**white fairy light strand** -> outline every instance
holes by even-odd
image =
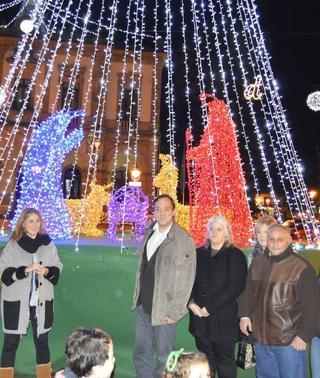
[[[0,134],[2,134],[10,109],[18,88],[19,83],[21,79],[31,52],[33,48],[33,45],[38,35],[40,28],[40,23],[36,24],[33,35],[30,35],[30,41],[29,38],[29,34],[24,34],[21,41],[18,44],[18,50],[14,57],[13,63],[11,64],[9,72],[2,87],[2,90],[6,97],[5,103],[1,105],[2,107],[0,115],[0,119],[2,122]],[[37,15],[35,16],[38,20],[42,20],[48,7],[48,3],[42,4],[41,8],[39,2],[39,6],[32,11]],[[12,80],[15,80],[11,88],[9,89],[10,84]],[[18,74],[14,76],[15,72],[18,68],[19,70]],[[56,13],[52,13],[51,22],[55,14]],[[46,34],[44,38],[46,38]]]
[[[78,248],[82,222],[85,215],[84,210],[87,205],[87,196],[89,185],[95,181],[95,178],[99,153],[95,147],[95,140],[100,144],[103,117],[105,109],[111,64],[112,50],[114,42],[114,26],[117,22],[118,0],[113,0],[113,4],[109,9],[111,10],[111,14],[109,18],[110,24],[108,30],[108,35],[104,52],[104,60],[100,82],[100,89],[97,98],[97,108],[94,117],[94,121],[91,129],[93,132],[93,138],[90,147],[88,169],[84,189],[83,197],[84,199],[80,219],[80,225],[75,245],[77,252]],[[98,38],[96,38],[95,50],[92,61],[92,70],[90,74],[92,79],[94,63],[94,59],[97,53],[98,43]],[[103,10],[105,9],[103,4],[100,17],[102,23]],[[88,97],[86,100],[86,105],[88,102]]]
[[[115,187],[116,171],[118,165],[118,161],[119,147],[121,130],[122,116],[122,106],[123,104],[122,99],[124,95],[124,91],[126,79],[127,62],[129,51],[129,33],[126,33],[124,52],[122,63],[122,70],[120,86],[120,93],[118,101],[117,127],[116,133],[116,137],[114,157],[113,167],[112,174],[112,184],[113,188]],[[128,31],[130,29],[131,21],[130,15],[131,13],[132,0],[129,1],[127,8],[127,26],[126,30]]]
[[[167,130],[167,140],[169,144],[170,150],[170,154],[174,166],[176,165],[175,146],[175,119],[174,104],[175,102],[174,97],[174,93],[173,68],[174,70],[173,64],[172,41],[172,17],[170,0],[165,0],[165,23],[166,33],[165,46],[165,50],[167,54],[167,76],[168,74],[167,82],[165,88],[166,103],[168,108],[168,115],[167,119],[168,123]]]
[[[183,45],[183,49],[184,55],[183,53],[184,61],[184,70],[185,68],[184,77],[186,82],[185,97],[186,102],[187,106],[187,117],[188,127],[190,130],[192,136],[193,124],[193,123],[191,115],[191,110],[190,89],[190,81],[189,60],[189,56],[187,48],[186,34],[187,26],[185,20],[185,7],[184,0],[181,0],[180,13],[181,13],[182,23],[182,31]]]
[[[138,35],[137,35],[139,28],[139,16],[141,12],[141,25],[143,29],[144,15],[144,4],[143,0],[142,1],[143,5],[139,8],[139,0],[135,0],[135,9],[134,13],[135,17],[134,22],[134,26],[136,33],[133,38],[132,65],[131,75],[130,80],[130,99],[128,123],[127,146],[127,150],[125,168],[125,181],[124,185],[127,187],[129,175],[130,160],[131,154],[131,139],[133,131],[133,116],[132,112],[133,106],[133,97],[135,89],[136,65],[136,61],[138,55],[138,61],[140,53],[140,75],[138,86],[141,84],[141,78],[142,50],[142,43],[140,47],[140,51],[138,51],[139,46]],[[123,202],[122,223],[121,242],[120,251],[122,254],[124,247],[125,249],[124,242],[125,230],[124,230],[128,191],[125,189]]]
[[[226,23],[225,18],[222,12],[222,5],[220,0],[218,0],[218,3],[220,11],[222,30],[222,37],[225,46],[228,59],[229,68],[228,70],[230,73],[232,80],[232,91],[236,98],[236,103],[238,108],[238,112],[240,117],[240,122],[244,130],[244,121],[242,113],[242,107],[240,102],[240,98],[236,84],[237,82],[234,71],[234,61],[232,57],[225,25]],[[246,192],[245,178],[244,177],[243,171],[241,168],[241,174],[239,178],[241,180],[244,192]],[[237,131],[235,127],[233,127],[233,134],[238,146],[239,146]],[[232,111],[231,106],[232,102],[229,98],[228,102],[229,104],[229,114],[232,119]],[[225,81],[226,87],[226,92],[228,93],[229,84],[226,80],[225,75],[222,75]],[[205,22],[205,14],[202,6],[202,16],[204,20],[205,29],[207,29],[207,26]],[[237,151],[237,159],[239,160],[239,164],[241,164],[241,159],[239,151]],[[214,10],[213,3],[211,1],[210,7],[212,12]],[[214,28],[215,32],[219,31],[216,23],[215,23]],[[246,204],[249,214],[250,212],[248,201],[246,201]],[[213,12],[211,20],[215,22],[214,14]],[[207,45],[207,51],[211,47]],[[222,58],[218,61],[222,63]],[[249,162],[251,157],[249,153]],[[207,37],[205,41],[208,41]],[[215,45],[217,46],[219,42]],[[218,33],[217,36],[218,39]],[[212,66],[212,64],[209,65]]]
[[[34,71],[34,75],[29,86],[27,90],[27,94],[19,114],[16,119],[13,129],[13,140],[8,153],[6,162],[4,165],[1,177],[2,178],[8,163],[10,161],[14,143],[13,142],[19,128],[20,121],[21,121],[24,110],[33,86],[34,86],[37,75],[40,71],[41,64],[43,64],[43,60],[48,49],[48,43],[49,39],[46,34],[43,39],[47,42],[42,45],[42,49],[39,54],[39,58]],[[39,114],[39,109],[37,113],[37,106],[36,106],[30,122],[27,127],[23,132],[23,137],[17,156],[19,157],[23,156],[23,151],[25,148],[26,143],[28,139],[28,135],[30,130],[32,131],[32,127],[34,126],[35,114]],[[13,175],[15,173],[18,162],[18,158],[15,157],[12,169],[9,172],[9,178],[7,179],[7,183],[0,198],[0,203],[2,203]],[[12,205],[13,199],[13,191],[10,197],[10,201],[8,207],[7,213],[5,215],[5,220],[7,217]],[[40,6],[34,11],[43,16],[46,9],[46,7],[41,8]],[[40,23],[41,23],[41,18],[38,18],[40,21],[35,27],[34,35],[37,35]],[[17,175],[16,182],[14,188],[15,189],[19,181],[19,178],[21,174],[21,170]],[[41,102],[41,94],[37,96],[37,103]],[[42,91],[45,92],[46,85],[42,84]],[[40,8],[43,12],[42,13],[38,13]],[[25,66],[26,62],[22,65]],[[49,68],[48,72],[51,70]],[[47,83],[48,86],[48,80]]]
[[[259,131],[256,115],[253,106],[251,102],[248,105],[250,114],[257,138],[257,140],[265,173],[268,180],[268,185],[270,189],[271,193],[274,192],[271,177],[268,166],[268,161],[265,154],[263,142],[262,137]],[[221,25],[223,33],[223,38],[222,36],[223,43],[226,49],[229,66],[233,80],[234,84],[233,85],[233,92],[236,88],[236,81],[235,77],[233,73],[233,65],[229,43],[226,28],[226,23],[224,15],[222,11],[222,5],[220,0],[218,0],[219,8],[218,13],[219,11],[219,16],[221,20]],[[245,76],[245,71],[243,67],[241,59],[240,60],[241,62],[240,67],[243,74],[244,83],[247,83],[247,80]],[[240,115],[241,113],[241,104],[238,107]],[[239,47],[237,48],[238,54],[240,54]],[[226,85],[226,90],[228,87]]]
[[[139,35],[139,29],[137,29],[137,35],[140,47],[138,50],[138,76],[137,95],[134,100],[138,102],[137,105],[137,109],[135,121],[135,138],[133,152],[134,150],[134,167],[136,168],[137,164],[138,154],[138,144],[140,136],[139,135],[139,131],[141,112],[141,97],[142,75],[142,68],[143,52],[144,48],[143,47],[145,27],[145,4],[143,0],[140,6],[142,11],[141,20],[141,32]]]
[[[235,96],[238,109],[238,113],[240,120],[240,124],[242,128],[242,134],[245,141],[245,145],[253,179],[254,181],[254,186],[258,194],[260,190],[257,178],[255,174],[255,169],[251,153],[249,147],[249,139],[246,130],[243,111],[243,107],[241,103],[240,96],[241,91],[237,87],[238,80],[235,75],[235,66],[233,54],[231,52],[231,48],[226,27],[227,22],[224,15],[222,2],[218,0],[219,12],[223,33],[223,42],[227,54],[229,66],[229,70],[232,80],[232,92]],[[229,1],[226,2],[228,8],[227,11],[228,18],[230,18],[229,26],[231,29],[233,37],[234,49],[236,50],[242,79],[245,87],[248,85],[247,72],[244,66],[240,47],[237,40],[237,34],[234,26],[236,21],[232,20],[232,15]],[[258,124],[255,112],[251,102],[248,104],[251,117],[257,137],[258,144],[265,172],[267,176],[271,193],[274,193],[272,181],[270,183],[271,177],[268,168],[268,163],[264,151],[263,141],[258,129]],[[243,175],[242,177],[243,185],[245,191],[245,181]]]
[[[0,4],[0,12],[1,12],[16,6],[22,3],[25,0],[15,0],[13,1],[9,2],[11,3]]]
[[[79,43],[77,46],[77,52],[75,58],[75,62],[72,68],[66,97],[63,106],[63,111],[70,110],[70,106],[73,96],[74,90],[74,86],[80,67],[80,63],[83,53],[84,39],[86,35],[86,28],[84,27],[81,35],[78,41]],[[92,0],[90,0],[88,6],[86,13],[89,17],[91,10]],[[53,148],[50,153],[49,160],[50,161],[55,158]],[[53,65],[55,60],[53,57],[52,61],[52,65],[48,66],[51,67],[53,71]],[[52,142],[54,143],[56,142],[57,134],[55,138]],[[42,193],[40,189],[39,195]],[[71,1],[69,4],[72,5]],[[63,23],[64,28],[65,23]],[[69,94],[69,99],[67,98]],[[78,149],[75,150],[78,151]],[[83,118],[85,117],[80,117]]]
[[[1,25],[0,23],[0,28],[6,29],[7,28],[11,25],[22,15],[30,0],[29,0],[25,2],[19,11],[10,21],[5,24]],[[5,10],[4,8],[3,10]]]
[[[291,148],[288,150],[292,152],[293,159],[293,163],[292,172],[294,175],[296,170],[297,172],[298,180],[300,188],[297,194],[301,193],[302,199],[302,203],[307,206],[306,210],[305,210],[308,216],[306,220],[306,225],[305,230],[308,237],[309,233],[310,238],[314,238],[319,243],[320,241],[319,228],[316,221],[313,209],[302,174],[300,160],[298,157],[293,145],[293,142],[289,130],[285,115],[280,98],[278,96],[278,104],[282,114],[283,127],[284,131],[284,141],[287,142],[287,140]],[[258,30],[260,30],[260,26],[257,17],[256,13],[252,12],[255,17],[254,19],[254,23],[257,27]],[[268,64],[273,77],[273,73],[268,58],[266,61]],[[304,220],[304,211],[299,210],[302,215],[302,223]],[[263,43],[262,46],[264,51],[266,51],[264,39],[262,39]],[[314,235],[311,235],[310,225],[313,229]],[[253,6],[253,10],[255,11],[256,8],[252,1]]]
[[[274,124],[279,127],[274,129],[278,141],[277,143],[281,152],[279,156],[283,156],[284,162],[284,166],[288,173],[283,177],[288,179],[294,195],[292,199],[290,195],[286,190],[286,195],[290,206],[291,200],[294,200],[296,205],[296,209],[300,212],[303,225],[309,242],[312,241],[310,226],[317,231],[317,227],[312,207],[308,197],[307,190],[301,173],[299,160],[295,151],[284,112],[282,106],[276,83],[273,76],[272,70],[270,66],[269,59],[266,55],[264,40],[262,34],[260,34],[258,39],[255,28],[253,28],[253,35],[250,35],[251,38],[255,38],[257,42],[263,47],[262,51],[258,48],[258,53],[261,57],[262,66],[265,70],[265,75],[271,88],[270,82],[273,84],[274,88],[270,93],[274,96],[274,101],[270,103],[275,105],[274,111],[270,111],[270,115],[279,114],[278,121],[279,122]],[[250,18],[250,23],[259,29],[259,25],[255,12],[255,8],[251,9],[251,12],[248,12],[249,6],[248,1],[245,10],[248,11],[244,13]],[[268,70],[264,67],[268,65]]]
[[[243,107],[240,100],[240,96],[237,88],[235,74],[233,69],[233,65],[230,64],[231,69],[231,73],[233,81],[232,85],[234,93],[236,97],[236,101],[238,109],[238,113],[240,120],[240,125],[242,129],[242,135],[244,140],[246,152],[248,157],[250,168],[250,172],[252,176],[255,190],[259,194],[259,187],[257,177],[255,171],[253,160],[249,146],[249,138],[246,131],[245,123],[243,115]],[[242,57],[239,46],[236,39],[237,35],[234,29],[233,23],[231,21],[231,28],[234,36],[234,40],[236,48],[243,81],[246,83],[245,71],[241,57]],[[214,11],[214,7],[212,1],[210,1],[210,8],[213,22],[215,22]],[[216,49],[219,55],[220,51],[219,42],[217,41],[216,45]],[[213,30],[217,36],[217,27],[215,23],[213,26]],[[222,63],[222,59],[219,59],[220,68]],[[223,75],[223,80],[225,80],[225,75]]]
[[[153,85],[152,116],[152,125],[153,137],[152,160],[152,200],[154,200],[156,195],[155,191],[155,187],[153,184],[156,174],[156,159],[157,147],[158,143],[157,141],[158,129],[157,125],[158,117],[158,110],[157,106],[158,100],[158,65],[159,61],[158,56],[158,37],[159,39],[158,30],[158,15],[159,7],[158,0],[155,0],[154,17],[154,39],[153,62]]]
[[[18,131],[20,123],[24,114],[32,89],[34,86],[36,81],[37,75],[40,71],[41,65],[45,56],[46,52],[48,51],[48,47],[49,39],[48,39],[42,44],[42,49],[39,54],[39,58],[33,73],[32,79],[30,84],[28,88],[20,110],[17,116],[9,138],[2,154],[2,156],[4,152],[9,146],[9,151],[7,152],[6,161],[10,160],[12,150],[13,152],[14,141]],[[19,73],[16,81],[14,87],[18,87],[17,81],[21,79],[23,70],[26,66],[27,60],[29,56],[28,54],[26,58],[23,62],[22,67]],[[13,101],[13,97],[12,97],[5,117],[2,126],[2,130],[7,123],[7,119],[9,114],[9,110]],[[36,35],[38,31],[37,27],[34,34]],[[32,120],[28,126],[32,125]],[[35,109],[32,117],[32,119],[35,112]],[[7,167],[5,163],[4,168]],[[35,41],[34,37],[32,41]],[[44,87],[42,84],[42,90]],[[1,181],[2,176],[0,176]]]

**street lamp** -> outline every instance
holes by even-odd
[[[129,182],[129,186],[141,187],[141,182],[140,180],[141,174],[140,170],[136,167],[135,167],[131,170],[130,174],[131,178],[132,181]]]
[[[136,182],[140,181],[140,178],[141,174],[140,170],[135,167],[135,169],[134,167],[131,171],[131,177],[132,181]]]
[[[308,193],[311,200],[313,201],[317,195],[317,191],[315,190],[310,190]]]
[[[315,215],[319,214],[318,213],[318,204],[316,200],[316,199],[318,196],[318,192],[315,190],[310,190],[308,193],[309,197],[311,201],[311,206],[314,211]]]

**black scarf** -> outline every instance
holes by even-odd
[[[26,251],[27,252],[32,254],[37,252],[38,248],[43,245],[47,245],[51,242],[51,238],[46,234],[40,235],[39,233],[34,239],[25,234],[17,241],[20,247]]]

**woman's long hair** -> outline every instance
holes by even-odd
[[[216,222],[220,223],[223,227],[225,234],[226,239],[224,244],[227,248],[228,247],[232,244],[233,240],[233,235],[232,230],[230,224],[226,218],[220,215],[216,215],[212,217],[211,217],[208,222],[206,228],[206,238],[205,247],[207,247],[208,248],[211,244],[210,237],[209,237],[211,229],[213,223]]]
[[[44,226],[44,222],[40,212],[37,209],[33,208],[25,208],[22,212],[9,239],[12,240],[19,240],[22,236],[26,234],[24,230],[23,225],[25,221],[31,214],[35,214],[39,217],[40,223],[40,227],[39,234],[46,234],[46,231]]]

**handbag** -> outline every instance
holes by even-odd
[[[243,335],[238,343],[238,352],[236,362],[238,367],[239,367],[246,370],[254,366],[256,361],[255,356],[254,340],[252,336],[252,335],[247,336]]]

